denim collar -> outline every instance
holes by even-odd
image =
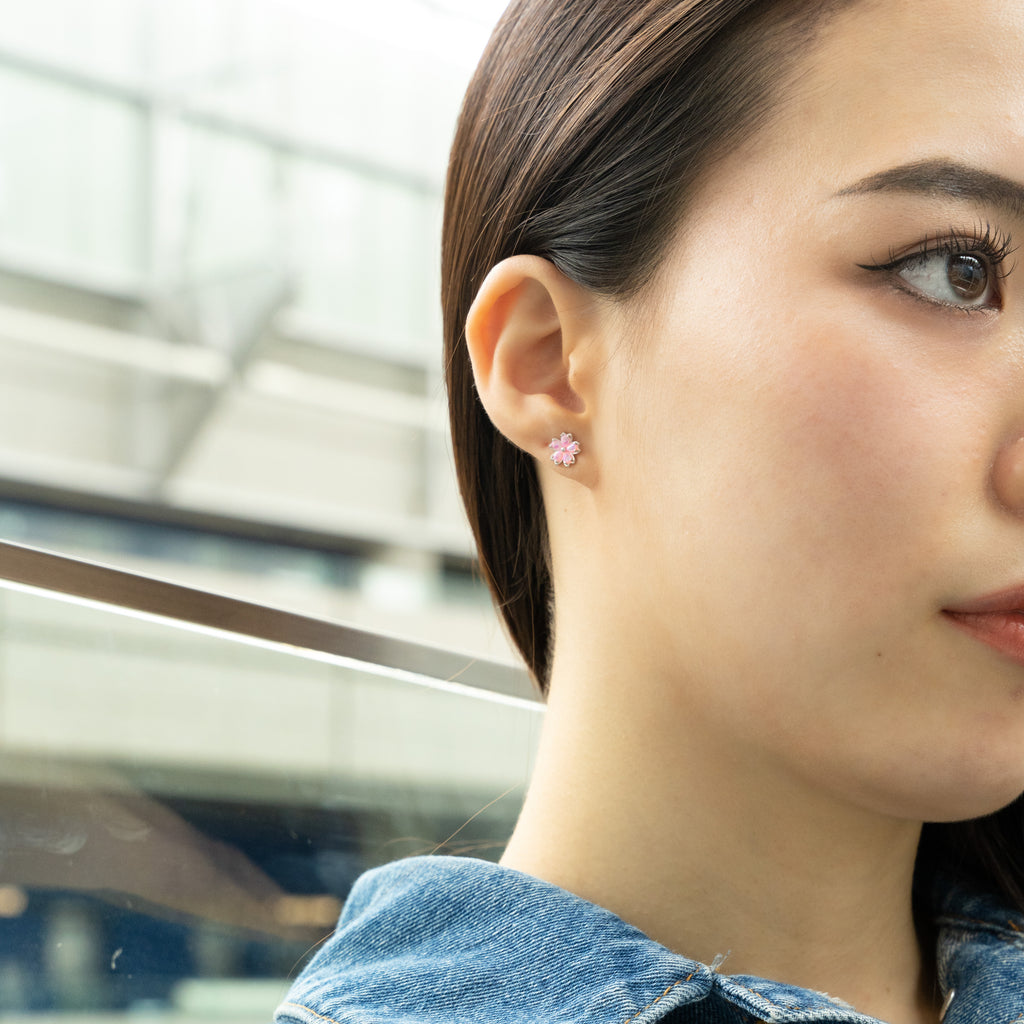
[[[302,974],[278,1012],[277,1023],[400,1024],[652,1024],[679,1010],[678,1021],[692,1019],[717,1024],[738,1019],[736,1010],[760,1022],[878,1023],[827,995],[753,977],[725,975],[666,949],[610,912],[536,878],[487,862],[467,858],[421,857],[394,863],[365,874],[350,894],[337,931]],[[939,918],[939,975],[944,990],[957,990],[944,1024],[1009,1024],[1024,1018],[1024,920],[983,899],[952,893],[944,901]]]
[[[1024,1021],[1024,915],[1007,909],[992,897],[976,894],[952,885],[936,899],[938,936],[937,959],[939,983],[943,992],[956,992],[943,1024],[999,1024]]]

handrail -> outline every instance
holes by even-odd
[[[534,702],[539,700],[526,672],[517,667],[250,602],[7,541],[0,541],[0,580],[11,583],[261,640],[336,656],[371,665]]]

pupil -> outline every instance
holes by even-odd
[[[950,258],[947,271],[949,283],[959,296],[968,300],[980,298],[986,290],[988,283],[988,274],[987,267],[983,261],[976,256],[970,255],[958,255]]]

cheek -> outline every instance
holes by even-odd
[[[778,539],[803,549],[814,548],[821,563],[828,564],[841,581],[852,572],[860,575],[882,557],[887,562],[907,549],[908,532],[914,537],[913,549],[930,535],[929,523],[937,513],[936,491],[942,488],[941,472],[944,425],[934,416],[925,397],[926,385],[913,370],[895,365],[878,355],[864,355],[832,341],[806,354],[799,352],[765,397],[765,406],[754,411],[766,436],[766,477],[761,481],[780,503],[776,508],[784,535]]]
[[[769,493],[778,498],[775,542],[813,561],[807,568],[840,600],[877,607],[881,588],[897,588],[897,599],[912,600],[953,545],[962,513],[984,494],[984,440],[977,432],[978,417],[960,379],[941,370],[935,351],[921,355],[914,347],[833,333],[825,343],[805,347],[774,381],[763,407],[756,411],[769,438],[764,482]],[[919,595],[934,602],[936,593]]]
[[[946,496],[960,456],[953,449],[958,417],[947,390],[911,361],[893,361],[884,345],[866,346],[863,338],[816,330],[801,341],[790,334],[784,347],[772,341],[746,350],[741,358],[723,358],[725,346],[717,346],[715,371],[691,371],[671,406],[659,404],[660,413],[644,433],[659,440],[666,471],[656,492],[667,561],[673,565],[679,599],[725,621],[741,615],[751,636],[761,629],[760,646],[785,638],[812,645],[823,639],[815,631],[842,632],[844,641],[872,643],[882,614],[891,618],[894,604],[935,600],[925,585],[949,530]],[[819,614],[825,606],[837,613],[825,619]]]
[[[817,549],[820,566],[827,567],[839,586],[866,587],[868,577],[896,582],[904,589],[938,575],[937,563],[949,561],[962,546],[965,523],[985,504],[991,452],[992,387],[981,370],[949,355],[948,346],[934,339],[931,345],[878,330],[873,335],[847,336],[833,332],[826,342],[804,346],[775,378],[764,403],[754,411],[768,437],[766,487],[781,500],[776,509],[788,523],[785,539],[794,545]],[[773,476],[772,458],[780,471]]]

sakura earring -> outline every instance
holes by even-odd
[[[553,463],[565,467],[572,466],[581,450],[580,444],[574,440],[572,433],[562,433],[559,438],[553,438],[548,446],[552,451],[550,458]]]

